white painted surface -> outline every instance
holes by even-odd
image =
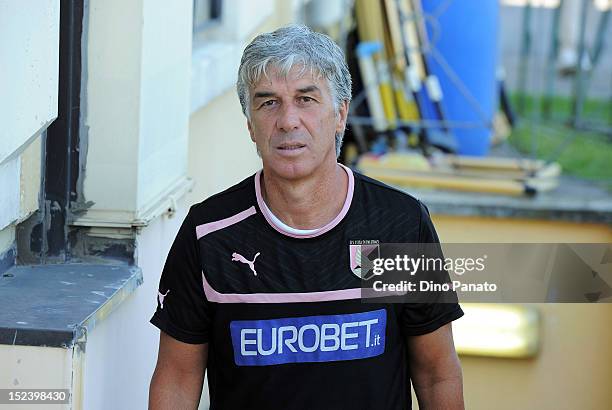
[[[86,42],[87,74],[83,76],[86,89],[86,101],[82,115],[88,130],[87,166],[84,182],[84,194],[86,199],[95,202],[94,210],[108,212],[108,218],[119,220],[129,220],[136,206],[137,162],[138,139],[140,130],[140,90],[142,42],[142,1],[107,0],[103,2],[95,1],[89,2],[87,31]],[[110,190],[113,194],[107,195]]]
[[[23,152],[17,156],[0,165],[0,230],[1,230],[12,224],[18,223],[26,218],[38,209],[38,198],[40,189],[41,151],[41,142],[40,138],[35,138],[33,142],[28,145]]]
[[[234,31],[234,35],[233,39],[244,42],[267,18],[271,16],[274,10],[274,0],[241,0],[239,1],[225,1],[224,6],[227,6],[227,10],[228,22]]]
[[[246,119],[242,113],[236,92],[230,89],[216,98],[205,107],[192,115],[190,124],[189,175],[193,176],[195,184],[188,198],[188,203],[197,203],[212,195],[225,189],[252,174],[261,167],[261,160],[257,155],[255,145],[250,139],[246,123]]]
[[[0,229],[4,228],[18,219],[20,208],[20,179],[21,159],[19,156],[1,165],[0,166]]]
[[[4,345],[0,344],[0,389],[70,389],[72,381],[72,349],[68,349],[44,347]],[[52,409],[70,409],[70,405],[38,405],[34,408],[43,410]],[[22,410],[29,406],[19,405],[1,405],[2,410]]]
[[[192,58],[191,83],[191,102],[190,111],[193,113],[208,105],[215,98],[227,91],[234,88],[236,83],[238,68],[242,52],[241,44],[237,42],[217,41],[208,42],[194,49]]]
[[[0,103],[0,164],[16,157],[41,130],[46,128],[57,115],[59,55],[59,0],[38,0],[34,2],[25,2],[21,0],[0,0],[0,88],[2,96]]]
[[[91,2],[88,11],[86,97],[84,119],[88,138],[87,167],[84,182],[85,199],[95,203],[85,216],[90,219],[127,224],[135,219],[139,211],[157,200],[169,187],[186,176],[189,108],[192,3],[188,0],[175,1],[170,8],[161,0],[141,1],[108,0],[103,2]]]
[[[0,255],[1,255],[14,245],[15,241],[15,226],[9,226],[3,229],[0,229]]]
[[[41,164],[42,160],[41,156],[42,152],[41,148],[42,138],[39,137],[34,140],[25,150],[21,155],[20,186],[20,214],[19,219],[22,220],[36,211],[39,205],[39,198],[41,182]]]
[[[350,9],[351,5],[348,0],[310,0],[305,6],[304,14],[306,22],[310,25],[319,28],[329,28],[340,21],[348,9]]]
[[[160,193],[187,173],[187,161],[191,57],[192,19],[192,2],[187,0],[173,2],[170,8],[165,0],[147,0],[144,4],[143,20],[140,113],[140,131],[138,161],[138,188],[137,209],[143,209]]]

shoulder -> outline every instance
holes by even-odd
[[[213,195],[202,201],[191,206],[189,214],[197,224],[200,224],[227,218],[254,207],[256,201],[255,197],[254,176],[253,174],[240,182],[220,192]]]
[[[408,211],[413,211],[417,213],[428,212],[426,206],[416,197],[406,192],[369,177],[353,170],[356,183],[360,183],[364,202],[374,206],[379,209],[382,207],[388,207],[405,212]]]

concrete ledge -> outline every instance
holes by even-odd
[[[479,193],[471,193],[401,187],[397,188],[411,194],[425,203],[431,213],[436,214],[470,216],[485,216],[505,218],[518,218],[548,220],[558,220],[576,222],[585,222],[607,224],[612,224],[612,193],[591,183],[568,177],[563,177],[559,187],[552,191],[538,194],[533,197],[514,197],[499,195]]]
[[[139,267],[123,265],[63,264],[50,265],[16,266],[3,273],[0,277],[0,298],[2,305],[0,312],[0,344],[57,347],[69,348],[75,344],[85,342],[86,336],[96,325],[118,307],[143,281],[142,273]]]

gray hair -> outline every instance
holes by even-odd
[[[268,77],[267,69],[271,67],[277,68],[282,76],[286,76],[293,67],[299,64],[303,67],[300,75],[308,69],[327,80],[335,111],[337,113],[342,102],[350,103],[352,97],[351,90],[351,78],[343,52],[337,44],[328,36],[314,31],[304,25],[291,25],[277,29],[270,33],[264,33],[257,36],[244,50],[238,72],[238,78],[236,86],[243,113],[250,120],[250,104],[249,88],[258,82],[262,76]],[[336,146],[336,154],[339,155],[344,131],[335,134]]]

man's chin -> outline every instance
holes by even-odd
[[[285,180],[298,180],[306,178],[314,172],[315,167],[311,164],[304,163],[303,161],[283,161],[283,164],[266,164],[264,160],[264,170],[269,170],[270,174]]]

